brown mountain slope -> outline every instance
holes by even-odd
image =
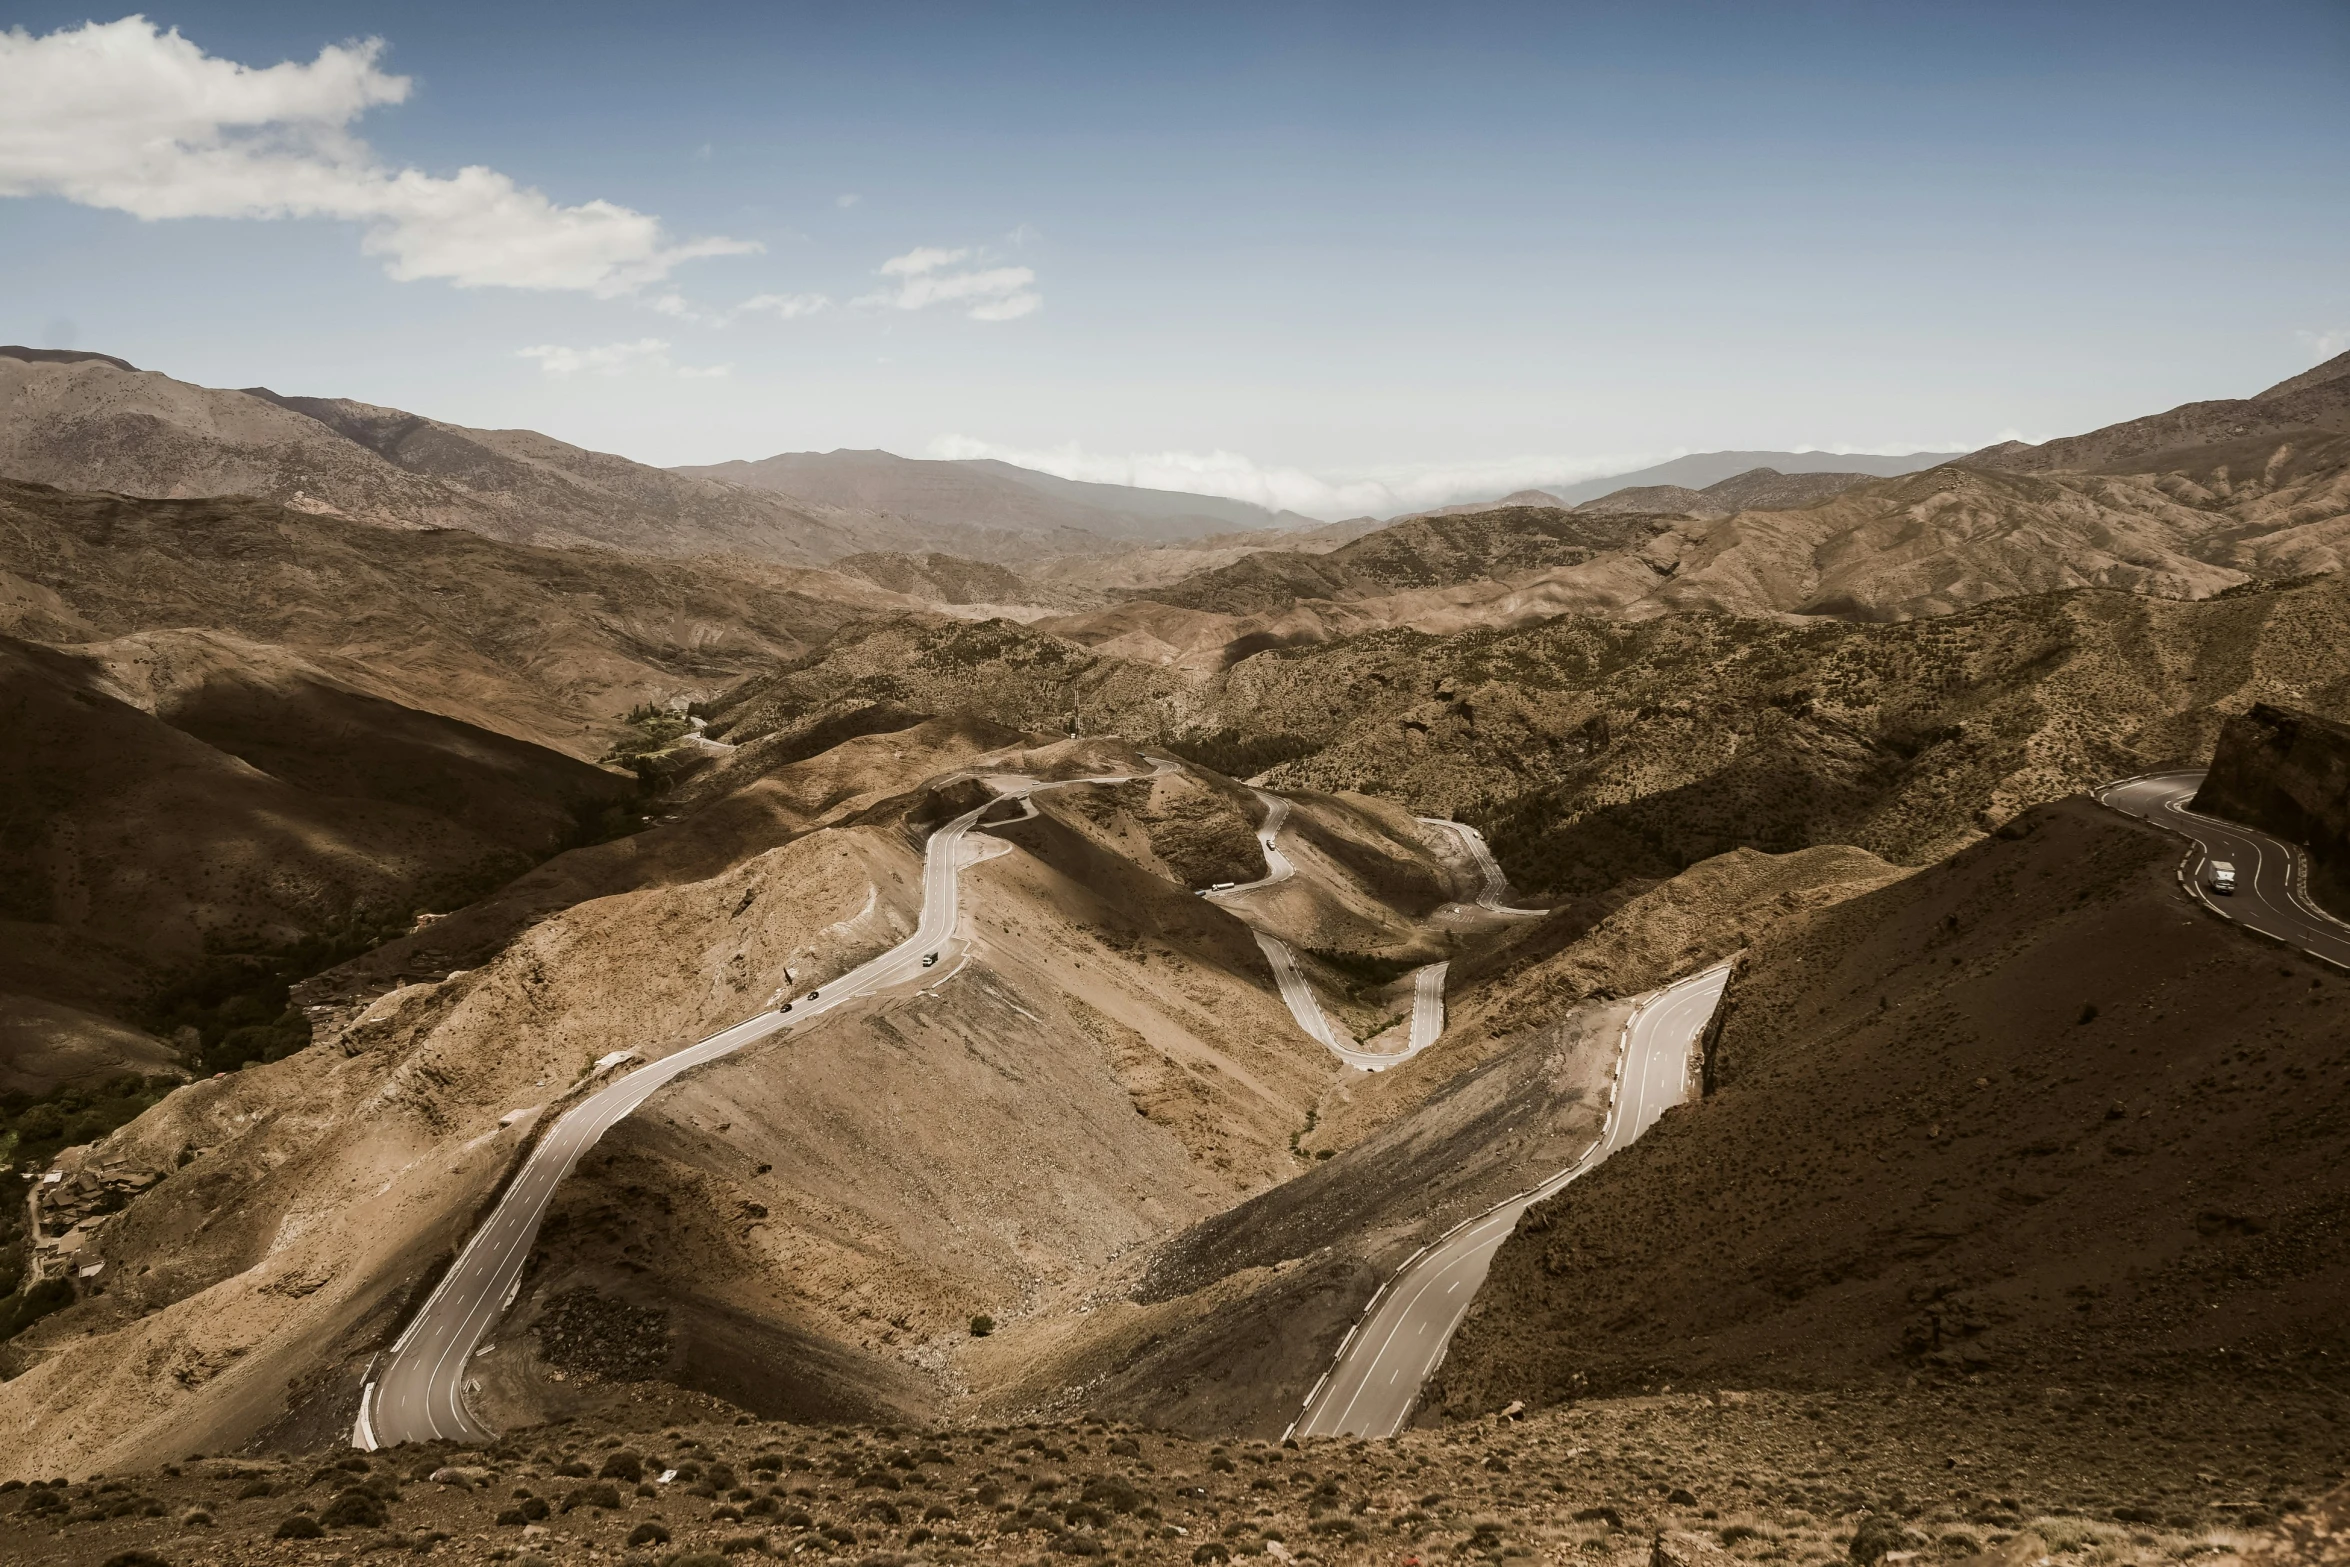
[[[2189,403],[2167,412],[2036,445],[2011,442],[1987,448],[1963,459],[1969,465],[2031,472],[2076,471],[2123,473],[2156,471],[2170,455],[2257,438],[2325,433],[2350,435],[2350,353],[2342,354],[2247,399],[2226,399]]]
[[[747,683],[714,712],[713,732],[749,736],[837,700],[895,701],[929,712],[1001,712],[1038,725],[1078,713],[1085,729],[1159,742],[1239,776],[1267,769],[1276,788],[1361,792],[1474,822],[1488,833],[1514,881],[1529,891],[1591,896],[1629,878],[1657,878],[1739,845],[1778,852],[1822,842],[1850,842],[1907,865],[1938,858],[2024,808],[2133,771],[2206,755],[2222,714],[2265,699],[2350,716],[2350,581],[2334,578],[2189,604],[2096,589],[2005,599],[1942,618],[1878,624],[1682,615],[1626,624],[1569,616],[1510,631],[1437,638],[1395,630],[1263,653],[1223,668],[1156,667],[1078,647],[1039,626],[886,627],[849,633],[823,658]]]
[[[2260,703],[2224,724],[2208,772],[2190,806],[2196,811],[2255,826],[2310,850],[2306,891],[2338,917],[2350,918],[2350,725],[2312,713]]]
[[[1670,515],[1709,518],[1727,515],[1736,508],[1725,504],[1706,493],[1674,485],[1627,487],[1581,504],[1576,511],[1604,514]]]
[[[65,653],[0,637],[0,709],[10,741],[0,765],[8,810],[0,850],[10,954],[0,986],[119,1022],[146,1019],[165,987],[248,960],[258,976],[286,949],[330,944],[355,928],[402,920],[417,906],[462,901],[578,836],[634,787],[629,781],[561,754],[388,702],[274,651],[183,633]],[[62,1017],[54,1030],[18,1029],[15,1046],[39,1053],[84,1026]],[[151,677],[143,690],[113,675],[142,669]]]
[[[673,1312],[688,1380],[731,1378],[728,1393],[774,1409],[925,1408],[1002,1372],[964,1357],[974,1310],[1005,1321],[1082,1310],[1086,1281],[1111,1257],[1271,1182],[1296,1164],[1287,1139],[1338,1067],[1291,1024],[1252,936],[1232,915],[1189,894],[1175,867],[1203,829],[1192,782],[1181,776],[1040,798],[1043,815],[973,839],[961,940],[948,966],[854,1014],[702,1071],[615,1135],[567,1195],[525,1291],[523,1327],[551,1296],[581,1285]],[[68,1161],[161,1173],[81,1254],[106,1263],[105,1289],[7,1344],[0,1465],[219,1447],[248,1439],[315,1392],[333,1408],[510,1158],[531,1116],[614,1048],[660,1053],[758,1010],[779,987],[817,987],[910,931],[921,896],[922,833],[967,796],[974,764],[1059,776],[1148,769],[1128,747],[1093,741],[981,754],[942,732],[872,736],[777,770],[778,797],[723,821],[724,799],[674,827],[654,828],[638,877],[574,877],[582,899],[539,917],[468,970],[358,998],[326,1024],[327,1043],[176,1094],[97,1150]],[[563,1412],[568,1397],[516,1332],[479,1373],[499,1415]],[[837,799],[850,813],[795,827],[786,796]],[[903,784],[944,761],[952,797]]]
[[[1101,602],[1099,594],[1042,585],[997,564],[933,552],[920,556],[894,552],[869,552],[835,559],[827,568],[834,573],[859,578],[892,593],[945,606],[989,606],[1005,613],[1041,614],[1051,610],[1067,611],[1091,607]]]
[[[1460,1412],[1668,1381],[1803,1386],[1892,1381],[1913,1371],[2157,1387],[2175,1381],[2340,1378],[2350,1257],[2342,1247],[2350,1132],[2341,1107],[2343,977],[2194,908],[2177,890],[2178,840],[2075,799],[2038,810],[1953,860],[1759,941],[1737,981],[1715,1058],[1720,1090],[1528,1217],[1498,1255],[1477,1316],[1458,1337],[1428,1403]]]
[[[1136,543],[1161,543],[1307,522],[1299,517],[1224,498],[1071,481],[990,460],[945,461],[903,458],[883,450],[782,453],[765,459],[680,468],[674,472],[835,507],[905,519],[959,552],[1013,562],[1066,553],[1097,553]],[[994,547],[984,552],[947,539],[987,536]]]
[[[264,388],[236,391],[199,387],[97,356],[64,363],[34,361],[0,351],[0,475],[71,489],[170,499],[243,494],[293,507],[395,528],[459,527],[511,542],[568,545],[589,543],[656,554],[734,554],[790,564],[811,564],[859,549],[903,545],[913,535],[886,519],[841,514],[580,449],[530,431],[479,431],[349,400],[281,396]]]
[[[75,494],[0,479],[0,630],[31,640],[74,644],[185,626],[220,631],[334,665],[349,679],[410,705],[592,758],[604,751],[616,719],[634,705],[714,692],[753,668],[802,656],[858,615],[923,607],[857,579],[742,562],[681,562],[503,544],[463,530],[400,531],[235,499],[170,502]]]
[[[1421,517],[1393,524],[1326,553],[1263,552],[1147,594],[1150,603],[1240,617],[1278,610],[1306,599],[1346,602],[1585,563],[1602,554],[1639,547],[1659,529],[1633,517],[1587,517],[1548,507],[1516,507],[1471,513]],[[1108,627],[1116,611],[1071,626],[1086,641],[1095,626]]]
[[[1125,655],[1210,668],[1260,651],[1396,627],[1440,635],[1482,627],[1512,627],[1564,612],[1633,620],[1693,610],[1745,615],[1894,620],[1940,615],[2007,596],[2096,585],[2167,598],[2204,598],[2247,581],[2342,569],[2350,549],[2350,355],[2248,401],[2205,404],[2037,448],[2003,447],[1902,477],[1750,470],[1698,491],[1670,484],[1628,488],[1582,503],[1578,519],[1621,518],[1618,538],[1564,538],[1558,513],[1539,506],[1404,520],[1317,560],[1267,554],[1148,591],[1146,601],[1052,623],[1059,635]]]
[[[1783,510],[1813,504],[1861,484],[1869,483],[1888,475],[1853,471],[1785,472],[1764,465],[1704,487],[1700,494],[1732,510]]]

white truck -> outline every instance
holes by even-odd
[[[2208,886],[2215,895],[2232,896],[2236,888],[2236,870],[2230,861],[2214,860],[2209,863]]]

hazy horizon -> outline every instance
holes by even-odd
[[[2349,13],[2316,0],[2271,0],[2218,18],[2195,6],[1975,6],[1958,13],[1845,5],[1203,7],[1173,17],[1087,7],[629,10],[196,3],[127,17],[30,4],[0,38],[1,339],[104,351],[194,382],[377,401],[476,426],[523,427],[666,466],[856,446],[925,457],[991,456],[1071,477],[1222,494],[1326,517],[1400,510],[1619,473],[1702,450],[1949,451],[2068,433],[2202,398],[2246,395],[2350,346]],[[2243,51],[2252,35],[2294,39],[2292,50]]]

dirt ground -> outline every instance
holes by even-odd
[[[1185,1565],[1261,1556],[1277,1563],[1561,1563],[1600,1567],[1950,1563],[1950,1567],[2101,1567],[2316,1562],[2343,1524],[2341,1405],[2303,1388],[2207,1387],[2127,1404],[2099,1385],[1985,1382],[1856,1396],[1713,1389],[1590,1402],[1516,1421],[1489,1418],[1384,1441],[1207,1441],[1098,1420],[944,1429],[763,1424],[710,1399],[608,1387],[601,1406],[562,1423],[517,1429],[489,1448],[405,1447],[369,1458],[338,1450],[188,1457],[150,1473],[11,1480],[0,1494],[0,1558],[29,1567],[201,1567],[348,1562],[389,1550],[452,1562],[693,1567],[787,1555],[880,1564],[1047,1561],[1061,1557]]]
[[[2350,1129],[2341,1098],[2350,1056],[2350,978],[2204,911],[2179,894],[2180,840],[2078,799],[2038,808],[1954,859],[1781,928],[1758,942],[1737,977],[1713,1064],[1718,1090],[1528,1217],[1496,1258],[1482,1318],[1464,1327],[1428,1403],[1461,1412],[1699,1380],[1821,1388],[1982,1372],[2049,1382],[2105,1381],[2161,1400],[2172,1383],[2220,1373],[2333,1387],[2350,1361],[2341,1303],[2349,1295]]]

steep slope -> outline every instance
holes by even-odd
[[[167,499],[244,495],[304,510],[398,528],[459,527],[507,542],[604,547],[671,555],[733,554],[789,564],[812,564],[861,549],[903,547],[918,537],[900,523],[792,504],[781,497],[673,473],[567,445],[534,432],[474,430],[351,400],[282,396],[263,388],[235,391],[199,387],[98,355],[59,363],[0,348],[0,475],[70,489]]]
[[[1002,1374],[961,1357],[974,1311],[1006,1321],[1081,1309],[1086,1281],[1110,1258],[1287,1174],[1290,1134],[1339,1068],[1327,1050],[1294,1029],[1247,927],[1186,889],[1176,862],[1214,832],[1186,775],[1162,773],[1135,785],[1048,795],[975,840],[951,959],[913,989],[703,1070],[611,1136],[561,1201],[526,1286],[521,1327],[580,1292],[671,1314],[680,1348],[669,1373],[773,1410],[922,1412]],[[76,1266],[102,1265],[102,1286],[5,1347],[8,1460],[213,1448],[336,1409],[542,1113],[615,1049],[657,1055],[761,1008],[778,989],[817,988],[911,929],[926,830],[975,798],[973,774],[1150,772],[1142,757],[1115,743],[995,746],[1003,731],[950,725],[862,738],[776,770],[766,802],[715,800],[682,823],[652,828],[618,865],[608,845],[556,860],[575,898],[481,948],[476,968],[360,993],[322,1014],[320,1045],[175,1094],[99,1147],[67,1156],[68,1182],[129,1180],[127,1206],[77,1239]],[[563,1413],[573,1392],[517,1331],[478,1370],[497,1418]],[[939,788],[905,788],[910,770],[933,774]],[[791,800],[833,805],[795,820]]]
[[[1518,629],[1441,638],[1384,630],[1196,666],[1146,664],[1051,635],[1062,624],[860,628],[823,657],[747,683],[713,714],[713,733],[751,735],[841,699],[899,702],[927,712],[996,712],[1165,744],[1236,775],[1262,771],[1275,788],[1368,794],[1478,824],[1522,889],[1592,897],[1627,879],[1656,879],[1739,845],[1777,852],[1823,842],[1851,842],[1901,864],[1925,863],[2029,806],[2102,781],[2207,754],[2223,714],[2266,700],[2350,716],[2350,679],[2337,650],[2350,641],[2350,581],[2328,578],[2192,603],[2094,589],[2005,599],[1945,617],[1884,624],[1681,615],[1625,624],[1569,616]]]
[[[207,1067],[293,1044],[304,1031],[231,1045],[233,1025],[277,1022],[274,1006],[248,1017],[211,1011],[230,992],[267,991],[284,953],[315,948],[312,967],[338,943],[432,905],[463,901],[586,833],[634,788],[629,780],[536,746],[397,705],[280,653],[214,637],[178,633],[64,653],[0,637],[0,704],[12,742],[0,762],[9,810],[0,844],[10,955],[0,986],[77,1013],[38,1019],[22,1006],[11,1045],[32,1055],[72,1047],[94,1017],[142,1024],[185,1004],[171,1022],[196,1027]]]
[[[2026,472],[2068,471],[2125,473],[2158,471],[2172,455],[2259,438],[2323,433],[2350,434],[2350,353],[2344,353],[2246,399],[2222,399],[2189,403],[2168,411],[2037,445],[2011,441],[1983,449],[1963,460],[1970,465]]]
[[[1039,584],[1000,565],[934,552],[919,556],[889,552],[871,552],[839,558],[827,568],[840,575],[859,578],[892,593],[945,606],[987,606],[1003,613],[1025,612],[1032,615],[1090,607],[1100,601],[1097,595]]]
[[[2339,917],[2350,919],[2350,725],[2309,712],[2257,703],[2246,713],[2230,717],[2221,729],[2209,772],[2191,804],[2194,810],[2254,826],[2310,849],[2309,892]]]
[[[2200,912],[2178,894],[2174,838],[2075,800],[2036,810],[1952,861],[1762,938],[1739,975],[1715,1055],[1718,1093],[1668,1116],[1649,1138],[1526,1218],[1496,1259],[1480,1315],[1458,1337],[1429,1404],[1459,1413],[1669,1381],[1828,1387],[1950,1372],[2161,1388],[2213,1378],[2237,1386],[2331,1372],[2344,1351],[2344,1161],[2342,976]]]
[[[462,530],[402,531],[241,500],[141,501],[0,480],[0,630],[29,640],[76,644],[165,629],[198,627],[281,647],[406,704],[591,758],[605,750],[620,715],[640,703],[707,694],[772,661],[802,657],[859,615],[924,607],[858,579],[736,562],[680,562],[509,545]]]

